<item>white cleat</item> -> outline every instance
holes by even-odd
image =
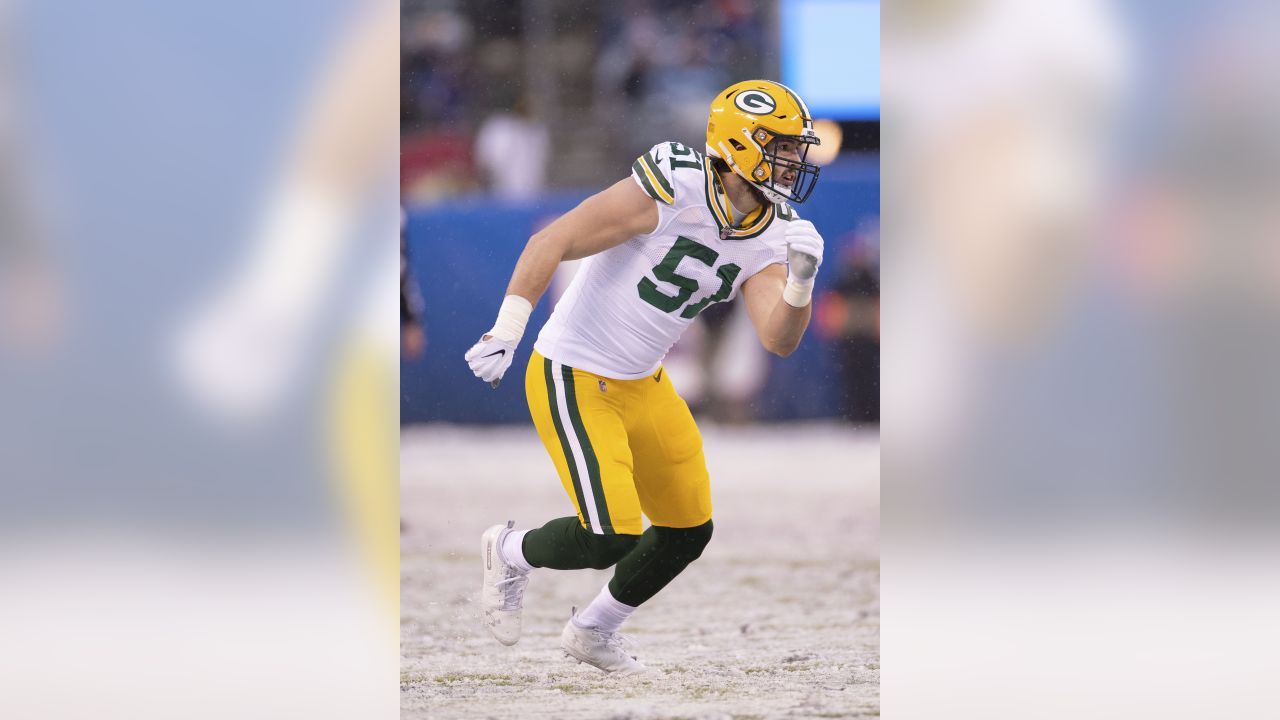
[[[566,654],[582,663],[591,665],[607,673],[623,676],[645,672],[648,669],[627,651],[627,638],[619,633],[604,632],[594,628],[580,628],[570,620],[566,625],[561,637],[561,645]]]
[[[498,641],[507,646],[516,644],[520,637],[523,594],[528,582],[528,576],[502,560],[499,550],[504,539],[512,530],[514,523],[510,521],[505,525],[493,525],[482,536],[483,583],[481,594],[481,603],[485,625]]]

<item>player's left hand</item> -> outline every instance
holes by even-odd
[[[487,333],[468,350],[464,356],[474,374],[480,379],[490,383],[495,389],[512,362],[518,340],[503,340]]]
[[[789,269],[789,274],[796,280],[802,282],[812,282],[822,262],[824,245],[822,237],[811,222],[807,220],[796,220],[787,223],[785,239],[788,248],[787,252]]]

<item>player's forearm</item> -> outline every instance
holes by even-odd
[[[556,237],[564,237],[564,233],[549,233],[544,230],[530,238],[517,263],[493,327],[466,353],[465,358],[476,376],[497,388],[504,374],[511,364],[532,312],[533,307],[546,289],[552,276],[565,254],[566,242],[557,241]]]
[[[515,295],[525,298],[532,305],[536,305],[541,296],[546,290],[566,251],[566,244],[553,235],[539,233],[531,237],[517,262],[506,292],[508,296]]]
[[[782,357],[790,355],[798,346],[810,321],[812,304],[807,304],[802,307],[795,307],[780,297],[768,318],[763,332],[763,343],[767,350]]]
[[[533,308],[547,288],[554,273],[565,254],[566,243],[557,239],[556,235],[543,232],[535,235],[529,240],[517,263],[493,328],[484,337],[492,336],[512,343],[519,343]]]

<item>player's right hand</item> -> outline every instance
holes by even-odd
[[[466,352],[465,358],[476,377],[490,383],[495,389],[512,362],[518,340],[505,340],[486,334]]]

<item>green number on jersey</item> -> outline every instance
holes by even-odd
[[[696,161],[696,154],[690,149],[677,142],[671,142],[669,145],[672,155],[669,160],[673,173],[677,167],[683,167],[697,169],[701,169],[701,164]],[[694,156],[695,160],[677,160],[676,156],[686,157],[689,156]]]
[[[641,279],[637,286],[640,298],[664,312],[673,312],[689,301],[698,288],[698,281],[674,272],[683,258],[690,257],[711,268],[719,256],[716,251],[684,236],[679,236],[673,246],[658,265],[653,268],[653,274],[660,280],[680,289],[675,295],[668,295],[660,290],[654,282],[647,277]],[[736,264],[726,264],[715,271],[723,283],[716,293],[686,307],[680,315],[685,318],[693,318],[711,303],[725,300],[731,292],[733,283],[741,269]]]
[[[719,267],[716,271],[717,276],[721,278],[722,282],[721,286],[716,293],[686,307],[680,315],[685,318],[693,318],[710,304],[720,302],[726,299],[732,291],[733,283],[742,269],[735,264],[730,263]]]

